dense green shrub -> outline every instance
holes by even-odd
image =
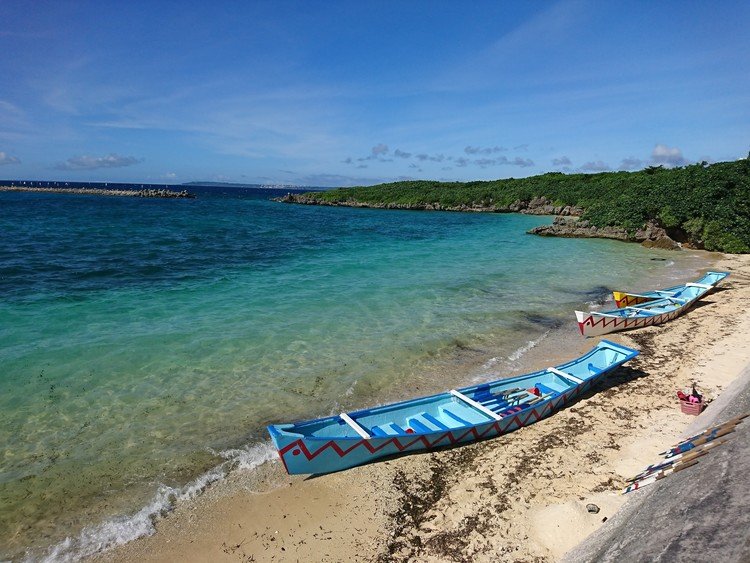
[[[373,186],[336,189],[313,194],[318,199],[336,202],[358,201],[364,203],[413,205],[436,204],[446,207],[465,205],[494,206],[501,211],[517,200],[526,201],[542,196],[549,198],[556,206],[575,205],[585,208],[584,217],[596,226],[617,225],[633,231],[653,219],[697,246],[705,245],[705,249],[732,252],[750,252],[750,160],[743,159],[732,162],[722,162],[709,165],[702,163],[676,168],[650,167],[638,172],[611,172],[595,174],[575,174],[549,173],[528,178],[470,182],[404,181]]]

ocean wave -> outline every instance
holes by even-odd
[[[524,344],[505,357],[501,356],[492,357],[483,364],[481,373],[472,379],[472,383],[476,384],[482,382],[502,376],[501,372],[495,368],[498,364],[505,363],[506,365],[517,361],[525,354],[536,346],[550,334],[553,330],[551,327],[538,337],[528,341]]]
[[[494,367],[498,362],[502,360],[502,358],[498,357],[492,357],[484,363],[482,367],[484,370],[488,370]]]
[[[518,360],[525,354],[529,351],[536,346],[550,334],[551,329],[549,329],[536,339],[531,340],[511,353],[507,358],[510,362],[514,362]]]
[[[212,452],[224,459],[222,463],[183,486],[178,488],[161,485],[150,502],[136,513],[112,518],[100,524],[84,528],[77,537],[69,537],[53,546],[41,557],[28,553],[24,560],[30,562],[56,563],[77,561],[154,533],[156,521],[175,509],[180,502],[196,498],[212,484],[225,478],[233,470],[251,470],[269,461],[276,459],[276,451],[269,441],[250,445],[241,448]]]

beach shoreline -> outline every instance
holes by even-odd
[[[750,258],[727,254],[714,267],[732,272],[722,289],[704,299],[697,308],[667,325],[616,335],[611,339],[641,349],[643,353],[590,394],[547,419],[503,437],[457,448],[398,458],[316,478],[284,476],[279,463],[265,464],[262,470],[251,473],[235,472],[197,498],[180,504],[172,514],[156,522],[156,533],[92,557],[98,561],[226,560],[285,561],[311,557],[321,561],[352,560],[487,560],[492,559],[554,561],[596,529],[627,499],[618,493],[626,478],[654,460],[657,452],[675,441],[692,419],[680,413],[674,393],[695,381],[708,398],[716,397],[749,361],[734,345],[750,334],[750,315],[733,316],[750,294]],[[550,351],[542,341],[528,363],[569,358],[590,348],[593,342],[580,339],[576,349]],[[597,504],[598,514],[587,513],[586,504]]]

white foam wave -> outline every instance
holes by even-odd
[[[232,468],[239,470],[251,470],[268,461],[273,461],[277,459],[277,452],[270,441],[258,444],[247,445],[242,448],[225,450],[217,453],[223,458],[233,464]]]
[[[483,366],[483,369],[487,370],[492,368],[502,359],[498,357],[492,357],[494,358],[490,358]]]
[[[50,548],[43,557],[27,554],[25,561],[40,561],[44,563],[77,561],[101,552],[154,533],[156,521],[170,512],[181,502],[195,498],[210,485],[226,477],[229,472],[235,470],[251,470],[266,462],[275,459],[275,450],[270,441],[214,453],[222,457],[225,461],[182,487],[177,488],[161,485],[150,502],[134,514],[115,517],[100,524],[84,528],[76,538],[69,537]]]
[[[354,392],[354,390],[357,384],[358,380],[354,380],[354,381],[345,392],[344,395],[347,396],[351,396]]]
[[[507,357],[507,360],[514,362],[521,358],[525,354],[536,346],[549,335],[550,331],[548,328],[541,336],[534,340],[531,340],[522,346],[517,349]]]
[[[475,383],[483,382],[489,379],[494,379],[502,375],[501,371],[495,369],[496,366],[502,362],[514,363],[530,350],[536,346],[549,335],[552,329],[549,329],[536,339],[528,342],[515,350],[506,357],[495,357],[491,358],[483,365],[482,372],[471,380]]]

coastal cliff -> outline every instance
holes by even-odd
[[[576,218],[556,217],[551,225],[543,225],[532,229],[527,233],[543,236],[550,236],[574,238],[602,238],[613,239],[628,242],[638,242],[647,247],[671,250],[679,250],[682,246],[670,237],[664,229],[653,222],[647,223],[644,227],[633,232],[629,232],[624,228],[616,226],[606,226],[601,228],[591,224],[589,220],[580,220]]]
[[[274,199],[274,201],[307,205],[316,205],[340,207],[351,207],[385,209],[466,212],[479,212],[500,213],[504,212],[537,215],[579,216],[584,212],[581,207],[566,205],[554,205],[552,201],[545,197],[534,198],[528,201],[517,200],[506,206],[495,205],[492,201],[479,203],[473,202],[469,204],[463,203],[456,205],[445,205],[437,201],[432,203],[422,202],[405,203],[393,202],[376,202],[360,201],[356,199],[345,199],[333,200],[320,197],[321,192],[295,194],[289,193],[284,196]]]

